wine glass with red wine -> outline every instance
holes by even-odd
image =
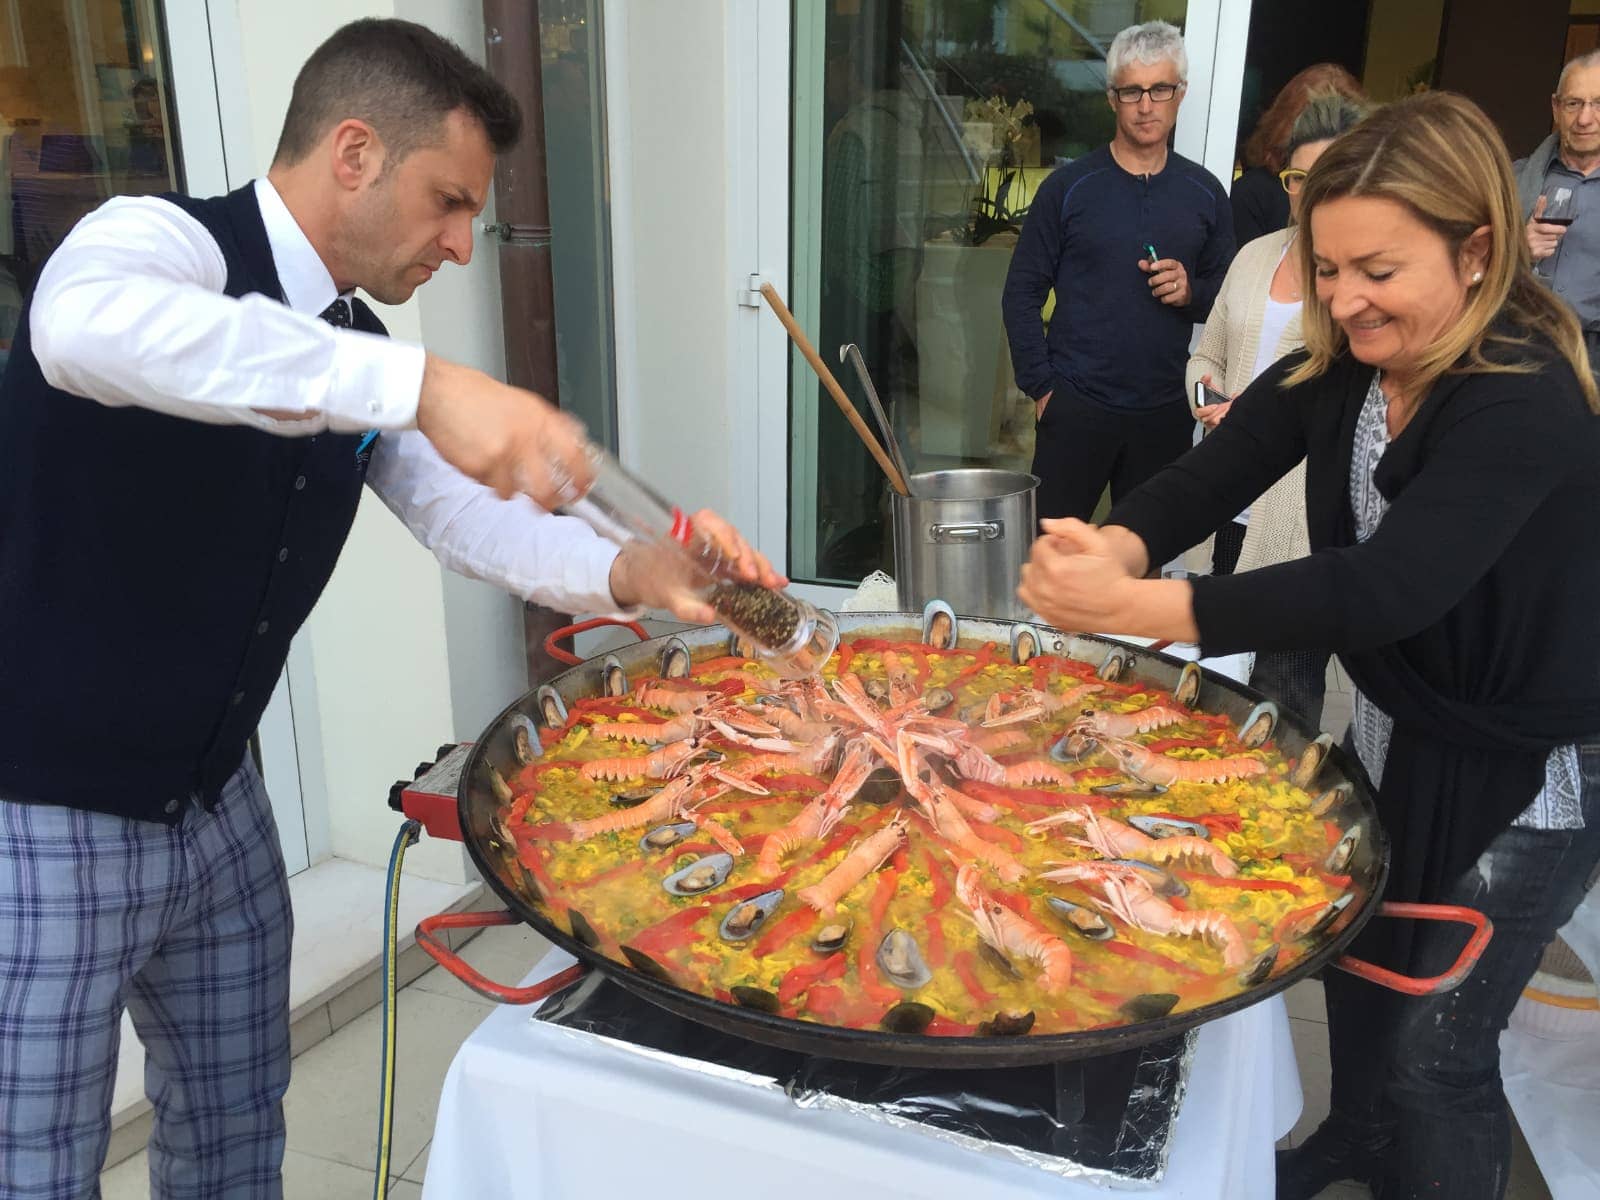
[[[1573,189],[1565,186],[1556,186],[1543,193],[1544,203],[1544,210],[1537,219],[1541,222],[1559,226],[1565,228],[1570,226],[1576,218],[1576,195]],[[1542,274],[1553,274],[1556,255],[1552,255],[1539,264]]]

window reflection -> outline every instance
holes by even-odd
[[[1033,449],[1033,406],[1014,385],[999,298],[1014,245],[1033,193],[1052,169],[1110,140],[1114,122],[1105,97],[1104,51],[1120,28],[1151,19],[1183,23],[1185,0],[828,0],[796,6],[793,308],[818,333],[820,352],[831,363],[844,342],[859,345],[914,472],[969,465],[1028,469]],[[854,584],[873,569],[891,569],[885,481],[845,420],[802,364],[791,376],[793,440],[790,573],[801,580]]]

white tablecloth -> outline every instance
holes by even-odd
[[[1013,1200],[1104,1196],[1103,1183],[1069,1178],[846,1112],[797,1108],[782,1092],[699,1072],[532,1019],[528,1009],[497,1009],[465,1042],[449,1069],[441,1096],[423,1193],[425,1200],[482,1200],[634,1196],[654,1200],[702,1200],[725,1192],[772,1200],[940,1200]],[[1285,1007],[1277,997],[1202,1027],[1163,1182],[1137,1191],[1160,1200],[1270,1200],[1274,1190],[1273,1148],[1299,1117],[1301,1096]],[[573,960],[552,950],[528,978],[545,978]]]

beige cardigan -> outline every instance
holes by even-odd
[[[1271,281],[1292,233],[1292,228],[1261,236],[1239,250],[1229,269],[1186,371],[1186,390],[1191,393],[1195,382],[1208,373],[1216,389],[1235,396],[1253,380],[1262,322]],[[1250,505],[1250,519],[1236,570],[1240,572],[1306,556],[1310,553],[1305,514],[1305,465],[1301,462]],[[1280,358],[1303,345],[1299,314],[1290,318],[1276,349]]]

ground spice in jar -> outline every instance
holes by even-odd
[[[730,627],[767,648],[780,648],[789,644],[799,628],[801,613],[797,604],[785,594],[756,584],[724,581],[716,584],[708,597],[708,602]]]

